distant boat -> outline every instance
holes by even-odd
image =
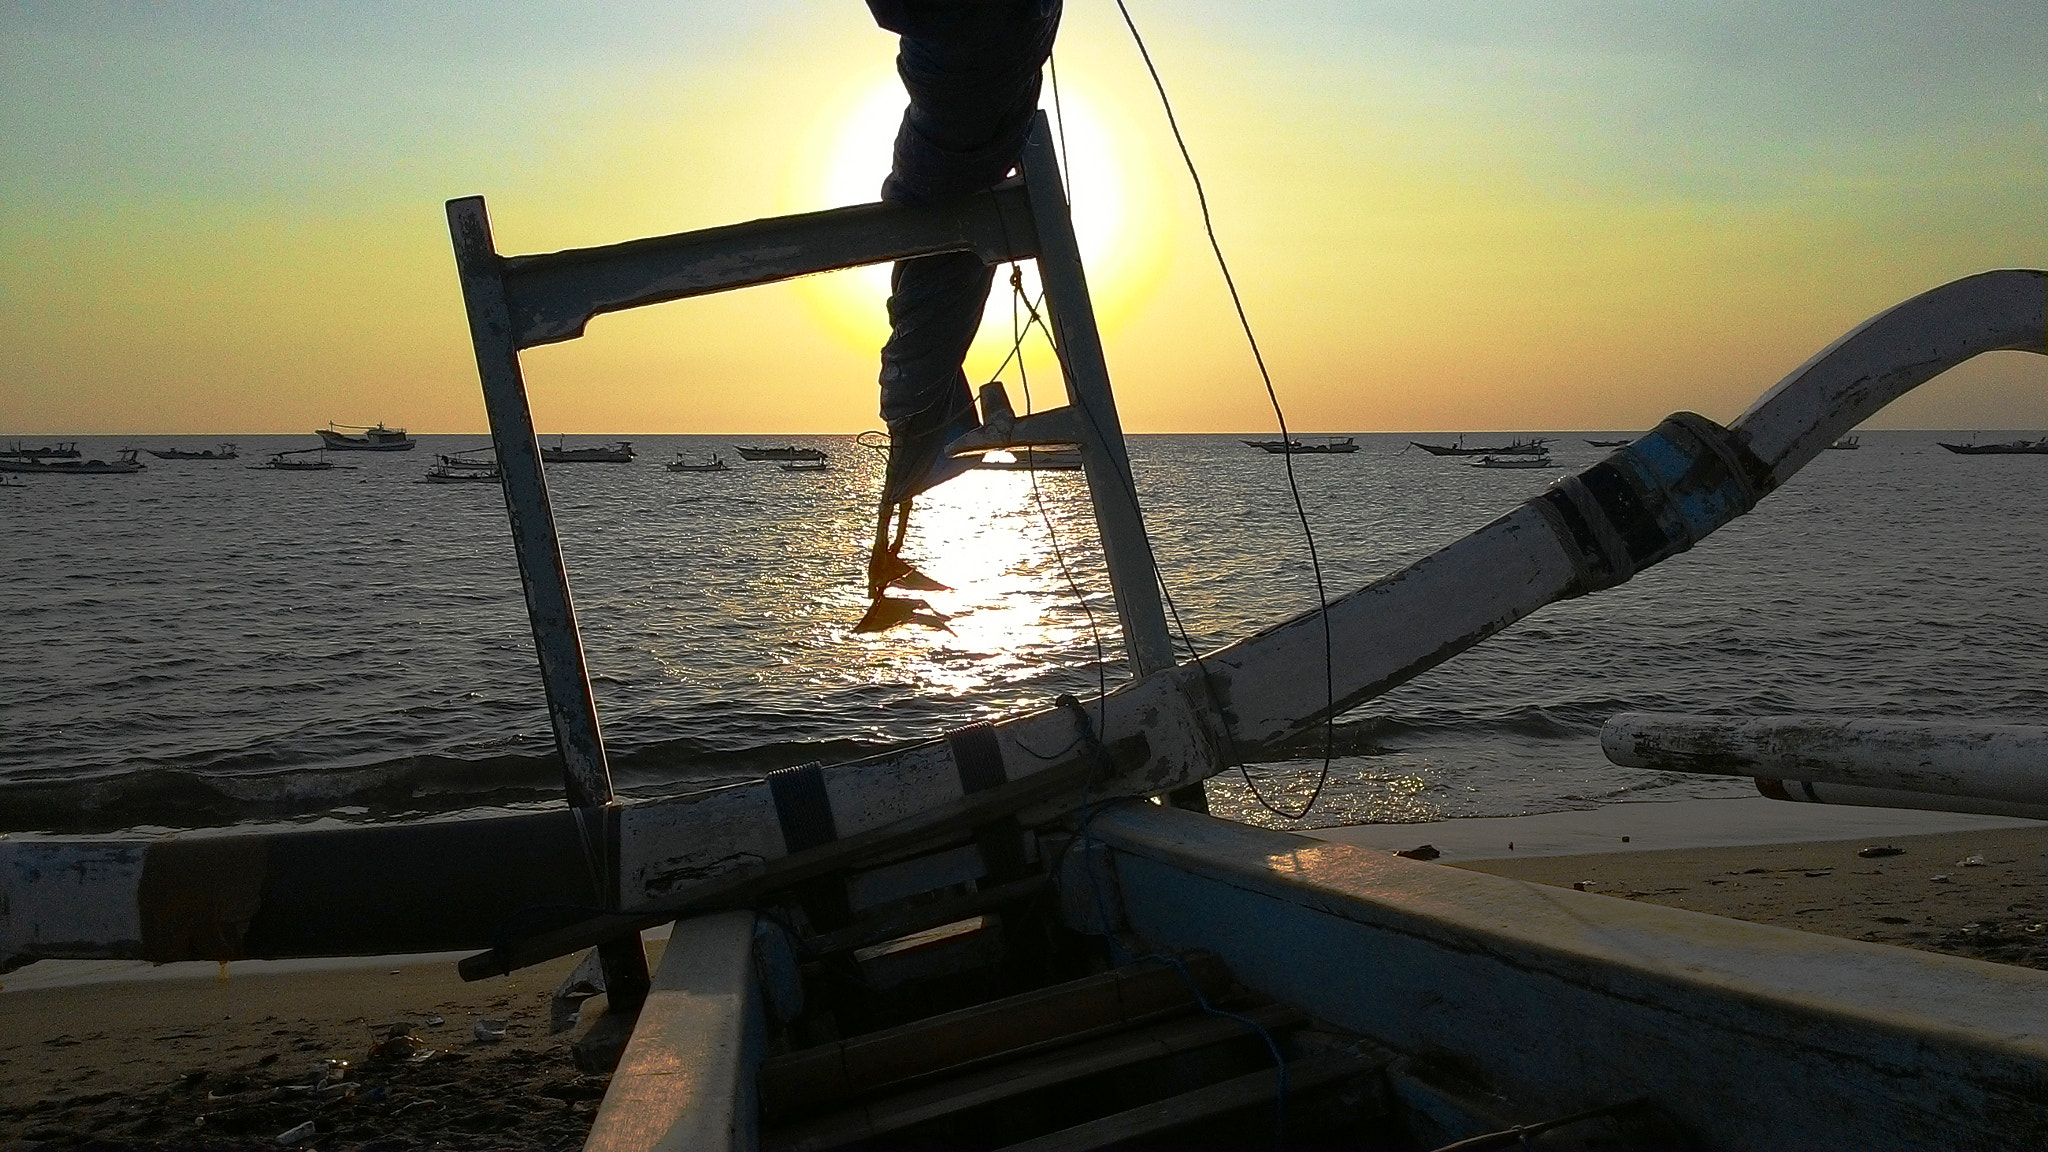
[[[1263,442],[1259,445],[1264,451],[1273,454],[1344,454],[1359,451],[1353,437],[1333,438],[1317,444],[1306,443],[1301,441],[1281,442],[1277,441]]]
[[[247,467],[288,471],[333,470],[338,466],[324,458],[325,447],[314,448],[290,450],[271,454],[268,460]],[[323,453],[319,459],[305,460],[292,458],[314,452]]]
[[[476,470],[495,470],[498,466],[495,459],[471,459],[459,453],[453,455],[445,454],[437,455],[436,459],[442,468]],[[470,451],[487,451],[490,449],[476,449]]]
[[[137,458],[138,452],[134,449],[122,449],[113,462],[96,459],[85,461],[70,459],[45,460],[38,458],[16,458],[0,459],[0,472],[24,474],[130,474],[144,470],[145,466]]]
[[[26,448],[17,440],[10,449],[0,453],[0,457],[11,457],[23,459],[42,459],[46,458],[77,459],[80,455],[76,442],[61,442],[54,447],[46,446]]]
[[[1241,440],[1244,445],[1272,452],[1276,452],[1291,446],[1299,446],[1302,442],[1298,440]]]
[[[2021,440],[1992,444],[1974,444],[1962,445],[1943,442],[1937,442],[1942,447],[1954,453],[1969,455],[2002,454],[2048,454],[2048,437],[2033,441]]]
[[[381,424],[368,427],[330,424],[329,429],[315,429],[323,442],[323,447],[336,450],[375,451],[406,451],[416,447],[416,441],[408,437],[405,429],[390,429]],[[348,436],[342,429],[363,432],[362,436]]]
[[[1628,439],[1610,440],[1598,440],[1588,439],[1584,442],[1592,446],[1607,448],[1627,446],[1634,441]]]
[[[977,469],[1050,471],[1055,470],[1079,470],[1085,466],[1080,450],[1067,448],[1051,449],[1026,447],[990,454],[971,466]],[[1009,459],[990,459],[997,455],[1009,456]]]
[[[1536,457],[1521,456],[1504,458],[1500,457],[1488,456],[1469,465],[1476,468],[1507,469],[1536,469],[1552,467],[1553,462],[1548,456]]]
[[[753,461],[821,461],[827,459],[827,453],[819,449],[790,446],[752,447],[734,445],[743,459]]]
[[[1859,448],[1859,437],[1851,435],[1837,440],[1827,447],[1832,450],[1854,450]]]
[[[212,449],[195,451],[177,448],[172,448],[161,450],[151,449],[146,450],[152,455],[160,459],[228,460],[238,458],[238,446],[233,443],[223,443],[216,449]]]
[[[437,484],[470,482],[497,483],[501,482],[501,472],[495,463],[458,462],[453,464],[442,463],[431,468],[419,482]]]
[[[30,486],[0,474],[0,488],[17,489],[26,489]]]
[[[695,472],[699,473],[716,472],[730,472],[730,468],[720,456],[714,455],[708,463],[697,463],[689,462],[679,453],[676,459],[665,464],[666,471],[675,472]]]
[[[631,463],[636,454],[630,442],[620,441],[601,447],[567,448],[558,437],[558,443],[555,447],[540,446],[541,459],[546,463]]]
[[[783,472],[818,473],[828,471],[831,465],[823,462],[810,463],[795,462],[797,463],[784,463],[779,466]]]
[[[1468,456],[1545,455],[1548,451],[1548,439],[1539,438],[1524,440],[1518,439],[1505,446],[1479,447],[1465,447],[1462,435],[1457,444],[1452,446],[1435,445],[1411,441],[1410,444],[1436,456]]]

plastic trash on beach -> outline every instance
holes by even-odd
[[[1956,862],[1958,867],[1982,867],[1987,866],[1987,862],[1981,854],[1974,854]]]
[[[504,1019],[479,1018],[474,1025],[474,1035],[479,1042],[494,1043],[504,1040],[509,1022]]]
[[[275,1139],[276,1143],[286,1146],[296,1145],[311,1139],[316,1133],[316,1126],[313,1121],[308,1120],[278,1135]]]

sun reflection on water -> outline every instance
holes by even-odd
[[[1088,618],[1060,566],[1054,539],[1086,592],[1100,568],[1099,550],[1087,512],[1084,483],[1076,473],[1044,474],[1035,478],[1023,471],[973,471],[926,494],[915,507],[905,558],[950,590],[916,594],[949,618],[949,630],[905,629],[858,638],[878,660],[866,674],[906,680],[934,691],[962,695],[1041,674],[1048,655],[1093,647]],[[1114,630],[1098,609],[1096,627]],[[1114,646],[1117,637],[1106,632],[1102,643]],[[857,618],[858,603],[844,620]]]

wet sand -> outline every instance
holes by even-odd
[[[565,959],[494,980],[464,984],[449,957],[394,958],[346,967],[236,966],[226,980],[184,964],[171,976],[40,987],[36,964],[0,978],[0,1148],[276,1149],[281,1136],[310,1121],[314,1130],[292,1143],[320,1149],[500,1148],[579,1149],[608,1079],[577,1073],[567,1048],[574,1031],[548,1036],[548,997],[575,960]],[[474,1028],[482,1018],[508,1021],[503,1041],[481,1042]]]
[[[2025,827],[1801,843],[1682,848],[1595,854],[1442,861],[1473,870],[1819,933],[2048,969],[2048,823]],[[1865,848],[1898,848],[1901,854],[1869,857],[1858,855]]]

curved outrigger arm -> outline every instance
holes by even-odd
[[[0,956],[137,956],[157,961],[491,948],[462,965],[470,978],[507,971],[706,908],[752,903],[826,875],[893,872],[886,887],[908,893],[996,873],[991,840],[1112,797],[1153,795],[1217,774],[1250,750],[1311,730],[1329,710],[1345,711],[1443,662],[1551,602],[1612,586],[1692,544],[1751,507],[1835,439],[1914,386],[1977,354],[1998,350],[2048,351],[2048,273],[2013,269],[1974,276],[1920,295],[1859,326],[1785,379],[1726,429],[1687,412],[1462,539],[1328,605],[1333,685],[1318,682],[1325,633],[1319,611],[1306,612],[1192,662],[1132,682],[1086,707],[1073,702],[856,763],[783,770],[766,781],[604,809],[618,912],[563,916],[563,897],[586,862],[566,811],[437,824],[185,838],[0,840]]]

